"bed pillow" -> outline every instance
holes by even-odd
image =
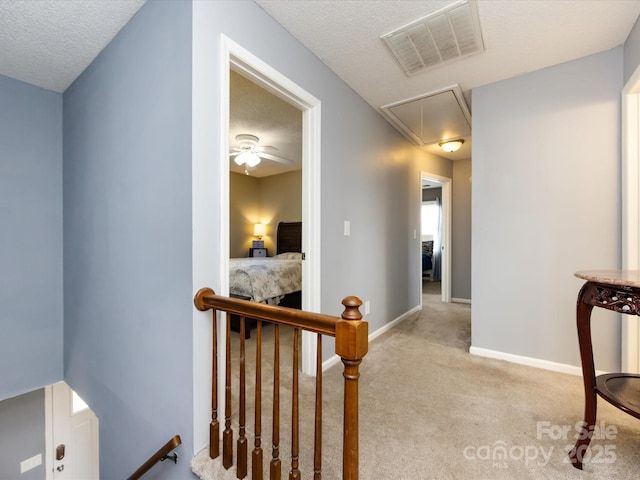
[[[284,253],[278,254],[273,257],[273,258],[286,259],[290,259],[288,260],[295,259],[300,259],[302,258],[302,254],[298,252],[286,252]]]

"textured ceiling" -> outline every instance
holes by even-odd
[[[144,4],[144,0],[0,0],[0,74],[50,90],[62,92],[75,80],[139,9]]]
[[[456,84],[460,85],[470,109],[471,90],[483,85],[613,48],[623,44],[640,13],[640,0],[477,0],[477,5],[485,48],[484,52],[407,77],[379,36],[450,5],[453,1],[429,0],[362,0],[358,1],[324,0],[289,1],[285,0],[255,0],[258,4],[317,56],[373,107],[379,111],[381,106],[418,96]],[[470,142],[451,158],[470,158]],[[443,151],[433,151],[443,156]]]
[[[263,177],[302,169],[302,112],[293,106],[232,70],[230,74],[230,112],[229,145],[232,147],[236,146],[236,134],[250,134],[259,137],[259,146],[273,146],[278,150],[266,152],[294,161],[293,165],[286,165],[264,158],[257,167],[249,170],[249,175],[256,177]],[[230,170],[237,173],[244,173],[244,168],[230,161]]]
[[[485,51],[462,60],[425,71],[409,77],[404,74],[379,36],[454,3],[447,0],[311,0],[299,1],[277,0],[254,0],[333,70],[375,109],[459,84],[469,105],[473,88],[613,48],[624,42],[640,13],[640,0],[478,0],[477,5],[483,36]],[[144,0],[0,0],[0,74],[58,92],[63,92],[144,4]],[[257,135],[266,142],[286,149],[285,141],[263,132],[243,132]],[[469,158],[471,145],[468,140],[461,150],[447,158]],[[242,130],[258,127],[238,126]],[[441,149],[432,152],[444,156]]]

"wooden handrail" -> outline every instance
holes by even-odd
[[[274,323],[334,337],[336,336],[336,324],[341,320],[339,317],[270,305],[233,298],[218,296],[209,288],[202,288],[197,293],[193,301],[198,310],[205,311],[211,309],[219,310],[245,317],[265,320]],[[362,302],[356,297],[350,296],[342,300],[346,310],[342,317],[355,320],[361,318],[358,309]]]
[[[147,472],[157,463],[165,459],[172,450],[182,444],[180,435],[176,435],[170,440],[154,454],[130,476],[129,476],[127,480],[137,480],[143,476]]]
[[[212,416],[210,426],[210,458],[217,458],[219,454],[218,444],[220,440],[219,434],[218,403],[216,390],[218,374],[217,330],[216,311],[226,312],[240,316],[240,331],[239,428],[237,477],[242,479],[247,475],[247,460],[245,430],[245,376],[244,367],[245,351],[244,338],[245,318],[258,320],[258,341],[256,351],[260,349],[261,321],[275,324],[274,363],[273,451],[270,466],[271,478],[280,479],[279,438],[279,326],[287,326],[294,329],[293,365],[298,365],[298,334],[302,330],[318,334],[315,431],[314,448],[314,478],[321,479],[321,426],[322,406],[321,393],[322,387],[321,371],[322,352],[321,335],[335,337],[335,351],[344,364],[343,447],[343,480],[358,480],[359,461],[358,434],[358,392],[359,366],[368,349],[368,323],[362,319],[359,308],[363,304],[358,297],[350,296],[343,299],[344,312],[338,317],[216,295],[211,288],[201,288],[194,297],[194,304],[200,311],[213,310],[212,334],[213,340]],[[231,391],[230,322],[226,322],[225,338],[225,429],[222,436],[223,454],[221,463],[228,470],[233,464],[233,430],[231,426]],[[289,479],[297,480],[300,475],[298,468],[298,390],[297,367],[293,368],[293,376],[291,469]],[[257,449],[257,458],[252,473],[254,479],[262,479],[262,458],[260,448],[260,415],[256,415],[255,438]],[[260,373],[256,377],[256,406],[260,408]],[[257,359],[257,373],[260,364]]]

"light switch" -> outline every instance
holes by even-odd
[[[345,222],[344,220],[344,236],[350,236],[350,221],[346,220]]]
[[[42,456],[41,454],[37,454],[37,455],[25,460],[20,463],[20,473],[23,473],[32,469],[42,464]]]

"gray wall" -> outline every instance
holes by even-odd
[[[455,299],[471,300],[471,223],[472,163],[471,159],[453,161],[452,198],[452,239],[451,243],[452,255],[451,296]]]
[[[620,267],[620,93],[622,86],[622,47],[613,50],[482,87],[473,91],[474,154],[473,158],[472,283],[474,298],[472,317],[472,343],[474,347],[573,365],[580,365],[575,326],[575,302],[582,282],[572,275],[580,269],[614,269]],[[594,315],[595,350],[599,369],[617,371],[620,363],[620,329],[618,315],[598,310]]]
[[[191,2],[153,1],[148,2],[64,94],[64,199],[65,317],[64,360],[66,382],[86,400],[100,420],[101,480],[124,479],[175,434],[180,434],[184,444],[177,450],[184,460],[175,465],[168,461],[155,467],[156,478],[191,479],[188,463],[192,449],[192,394],[191,185]]]
[[[451,178],[451,161],[421,151],[411,145],[372,108],[358,96],[317,58],[296,41],[255,3],[242,1],[222,1],[194,3],[194,86],[194,109],[203,120],[197,127],[194,123],[194,156],[215,162],[197,174],[197,181],[213,206],[212,218],[194,219],[194,245],[200,245],[193,263],[201,266],[193,272],[215,290],[219,288],[218,259],[209,253],[218,251],[218,230],[207,225],[219,225],[219,218],[215,214],[215,203],[219,197],[217,173],[220,169],[218,140],[210,133],[219,131],[219,49],[221,32],[290,79],[322,102],[321,231],[321,310],[328,314],[341,314],[341,301],[346,295],[356,295],[371,302],[371,313],[367,317],[372,332],[420,304],[420,243],[412,234],[419,229],[419,210],[421,202],[421,170]],[[196,412],[197,424],[205,427],[209,408],[205,405]],[[207,351],[206,334],[197,334],[196,351]],[[333,354],[333,342],[327,342],[322,346],[326,357]],[[351,236],[343,236],[344,220],[351,221]],[[201,324],[205,316],[195,316],[194,325]],[[196,446],[207,441],[197,438]],[[203,285],[195,283],[194,291]]]
[[[44,389],[40,389],[5,400],[0,402],[0,477],[4,480],[18,479],[23,480],[43,480],[45,476],[45,426],[44,403]],[[39,466],[20,474],[20,463],[38,454],[42,455],[42,464]]]
[[[62,96],[0,75],[0,226],[0,328],[0,365],[4,366],[0,384],[0,399],[24,393],[62,379],[63,317],[62,290],[63,286],[62,247]]]
[[[196,47],[207,53],[206,59],[216,66],[219,37],[221,32],[322,101],[322,207],[322,253],[322,309],[327,313],[340,313],[340,300],[350,293],[371,300],[371,332],[420,303],[418,280],[420,276],[419,239],[413,239],[413,230],[419,227],[420,185],[420,170],[451,177],[451,161],[417,150],[318,59],[290,36],[286,31],[253,2],[235,1],[199,3],[203,35],[195,35],[199,43]],[[219,94],[215,80],[216,68],[209,83],[208,98],[217,99]],[[351,221],[351,237],[343,236],[343,220]],[[214,143],[209,158],[217,159]],[[210,116],[217,122],[213,103]],[[216,131],[219,124],[213,123],[211,130]]]

